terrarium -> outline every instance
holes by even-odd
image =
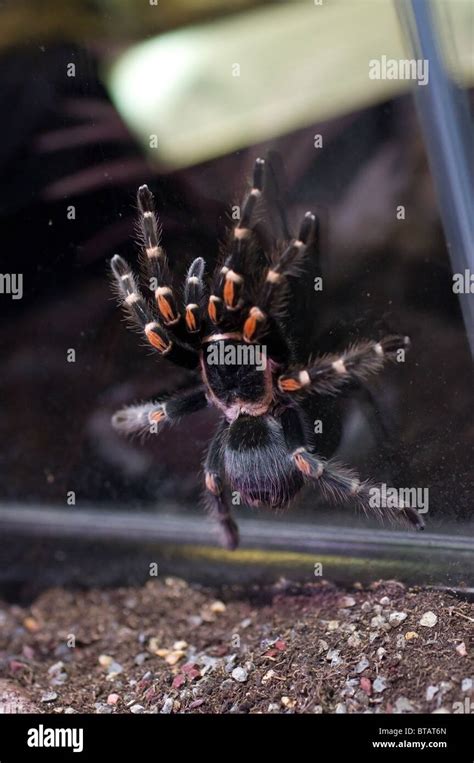
[[[102,2],[46,3],[40,19],[26,0],[3,6],[2,130],[1,423],[3,438],[0,520],[4,540],[0,556],[3,698],[19,710],[46,713],[466,713],[471,708],[474,541],[472,512],[474,299],[472,121],[472,7],[466,2],[304,2],[162,3]]]

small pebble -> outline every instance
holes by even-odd
[[[381,615],[379,614],[377,615],[371,619],[371,627],[375,628],[379,628],[383,626],[386,622],[385,618]]]
[[[246,681],[248,677],[248,673],[244,668],[240,667],[237,667],[232,670],[231,675],[234,680],[238,682],[244,682]]]
[[[171,685],[173,689],[177,689],[186,684],[186,676],[181,673],[174,677],[174,678]]]
[[[215,600],[210,606],[210,608],[211,612],[219,614],[225,612],[226,610],[226,606],[222,601],[218,600]]]
[[[419,634],[414,631],[409,631],[405,633],[405,640],[408,641],[413,640],[419,638]]]
[[[410,700],[403,696],[398,698],[395,704],[396,713],[414,712],[414,708]]]
[[[190,709],[194,709],[204,704],[206,700],[204,699],[197,699],[192,702],[191,703],[189,706]]]
[[[343,608],[350,608],[355,606],[356,602],[356,600],[351,596],[344,596],[340,601],[340,606]]]
[[[107,704],[99,702],[94,705],[97,714],[108,714],[112,713],[112,707],[107,705]]]
[[[383,607],[386,607],[390,605],[391,601],[388,596],[385,596],[381,598],[379,602]]]
[[[335,712],[337,714],[346,714],[347,712],[347,708],[345,704],[346,703],[339,703],[336,705]]]
[[[186,653],[181,645],[187,646],[186,642],[180,641],[174,643],[172,650],[164,648],[162,649],[157,649],[155,653],[158,656],[163,658],[169,666],[174,666],[178,662],[184,657]]]
[[[461,685],[461,689],[463,692],[467,692],[472,690],[473,686],[473,679],[471,678],[464,678],[462,681]]]
[[[119,695],[115,693],[111,693],[107,698],[107,704],[110,705],[116,705],[120,698],[120,696]]]
[[[40,626],[38,622],[34,617],[30,616],[29,616],[24,619],[23,624],[26,629],[31,633],[35,633],[39,631],[41,626]]]
[[[426,701],[431,702],[434,697],[438,692],[439,691],[439,687],[434,685],[429,685],[426,690]]]
[[[354,633],[347,639],[348,646],[352,647],[356,647],[360,646],[361,642],[361,640],[358,633]]]
[[[163,714],[169,714],[172,712],[174,703],[172,698],[171,697],[167,697],[161,709],[160,713]]]
[[[399,612],[392,612],[389,616],[389,621],[390,625],[394,628],[398,627],[407,617],[407,613],[398,611]]]
[[[379,693],[383,692],[387,687],[387,679],[383,676],[379,676],[374,680],[373,684],[373,688],[374,692]]]
[[[208,672],[211,672],[218,666],[219,662],[218,658],[205,654],[200,656],[201,675],[203,675]]]
[[[57,693],[52,691],[53,692],[45,692],[41,697],[41,702],[48,703],[46,702],[51,702],[57,699],[58,695]]]
[[[237,657],[237,654],[229,654],[231,655],[226,655],[224,658],[225,666],[225,670],[227,673],[231,673],[234,668],[233,667],[235,661]]]
[[[359,662],[356,667],[355,669],[357,673],[361,673],[369,666],[369,662],[367,658],[363,657]]]
[[[48,674],[60,673],[62,672],[64,667],[64,663],[61,661],[59,661],[55,663],[48,669]]]
[[[443,694],[449,691],[453,688],[453,683],[450,681],[441,681],[439,685],[440,691]]]
[[[145,709],[142,705],[139,704],[135,704],[130,707],[130,712],[134,714],[139,714],[143,713]]]
[[[340,650],[334,649],[330,649],[326,655],[326,659],[331,661],[331,665],[332,667],[336,666],[341,663],[340,652]]]
[[[421,626],[430,628],[435,626],[438,620],[437,615],[431,611],[426,611],[422,616],[419,622]]]
[[[354,696],[356,688],[359,684],[358,680],[354,678],[355,679],[347,679],[344,687],[342,691],[342,695],[350,697]]]
[[[465,642],[462,642],[456,646],[456,651],[460,656],[464,657],[467,655],[467,651],[466,647]]]
[[[123,666],[117,662],[113,661],[111,661],[113,662],[109,665],[107,670],[108,674],[107,678],[110,679],[114,678],[117,675],[123,672]]]

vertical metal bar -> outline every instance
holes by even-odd
[[[470,125],[471,121],[466,94],[452,81],[443,62],[433,16],[433,3],[429,0],[395,0],[400,20],[409,37],[415,58],[429,61],[428,84],[415,87],[415,99],[439,203],[440,213],[452,266],[453,272],[464,274],[467,270],[474,276],[474,147]],[[474,294],[468,292],[459,294],[460,302],[471,351],[474,356]]]

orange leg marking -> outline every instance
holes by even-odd
[[[208,491],[215,495],[220,495],[221,491],[220,485],[219,485],[215,475],[209,472],[206,472],[205,477],[205,484]]]
[[[290,377],[288,378],[281,377],[278,382],[279,386],[282,391],[289,392],[293,392],[301,389],[302,385],[298,380]]]
[[[251,341],[255,335],[259,324],[263,324],[265,317],[261,310],[257,307],[252,307],[249,312],[249,314],[244,324],[243,332],[244,340]]]
[[[303,473],[310,477],[311,474],[311,465],[306,460],[301,453],[294,455],[294,460],[298,469]]]
[[[166,323],[173,323],[177,321],[179,317],[179,315],[176,309],[171,292],[161,293],[157,289],[156,296],[158,308]]]
[[[172,343],[168,341],[162,336],[158,332],[158,326],[153,324],[145,329],[145,333],[147,338],[151,345],[161,353],[164,353],[171,349]]]
[[[186,315],[185,319],[187,328],[191,332],[196,331],[197,327],[196,317],[193,311],[195,309],[191,306],[186,306]]]
[[[157,410],[152,412],[149,416],[150,421],[152,421],[156,423],[160,422],[166,418],[166,414],[164,410],[163,409],[159,409]]]
[[[235,290],[234,285],[234,281],[226,279],[224,286],[223,294],[225,303],[227,307],[234,307]]]

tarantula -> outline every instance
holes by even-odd
[[[296,238],[290,236],[283,211],[272,208],[278,205],[271,160],[256,159],[252,186],[240,209],[240,215],[207,292],[204,258],[198,257],[190,265],[185,282],[182,308],[174,290],[166,255],[160,244],[160,231],[150,190],[144,185],[137,191],[145,253],[144,268],[154,295],[153,305],[141,292],[131,268],[118,254],[110,262],[120,299],[133,323],[160,355],[181,366],[199,370],[200,382],[193,389],[167,399],[127,407],[114,414],[113,426],[122,433],[153,432],[163,425],[212,404],[222,413],[222,421],[210,445],[204,462],[206,504],[219,523],[225,546],[233,550],[238,544],[238,528],[230,513],[223,490],[226,482],[247,504],[277,508],[287,505],[306,482],[315,485],[329,501],[350,502],[368,511],[370,482],[360,480],[354,471],[318,454],[312,445],[305,403],[309,396],[334,396],[350,383],[362,383],[409,344],[407,337],[392,335],[379,339],[359,341],[341,353],[325,354],[302,363],[289,314],[290,283],[298,285],[305,276],[307,263],[318,256],[318,219],[312,212],[305,213]],[[417,510],[399,505],[399,511],[391,511],[421,529],[423,525]],[[267,223],[270,216],[281,219],[279,239]],[[313,320],[306,310],[306,322]]]

